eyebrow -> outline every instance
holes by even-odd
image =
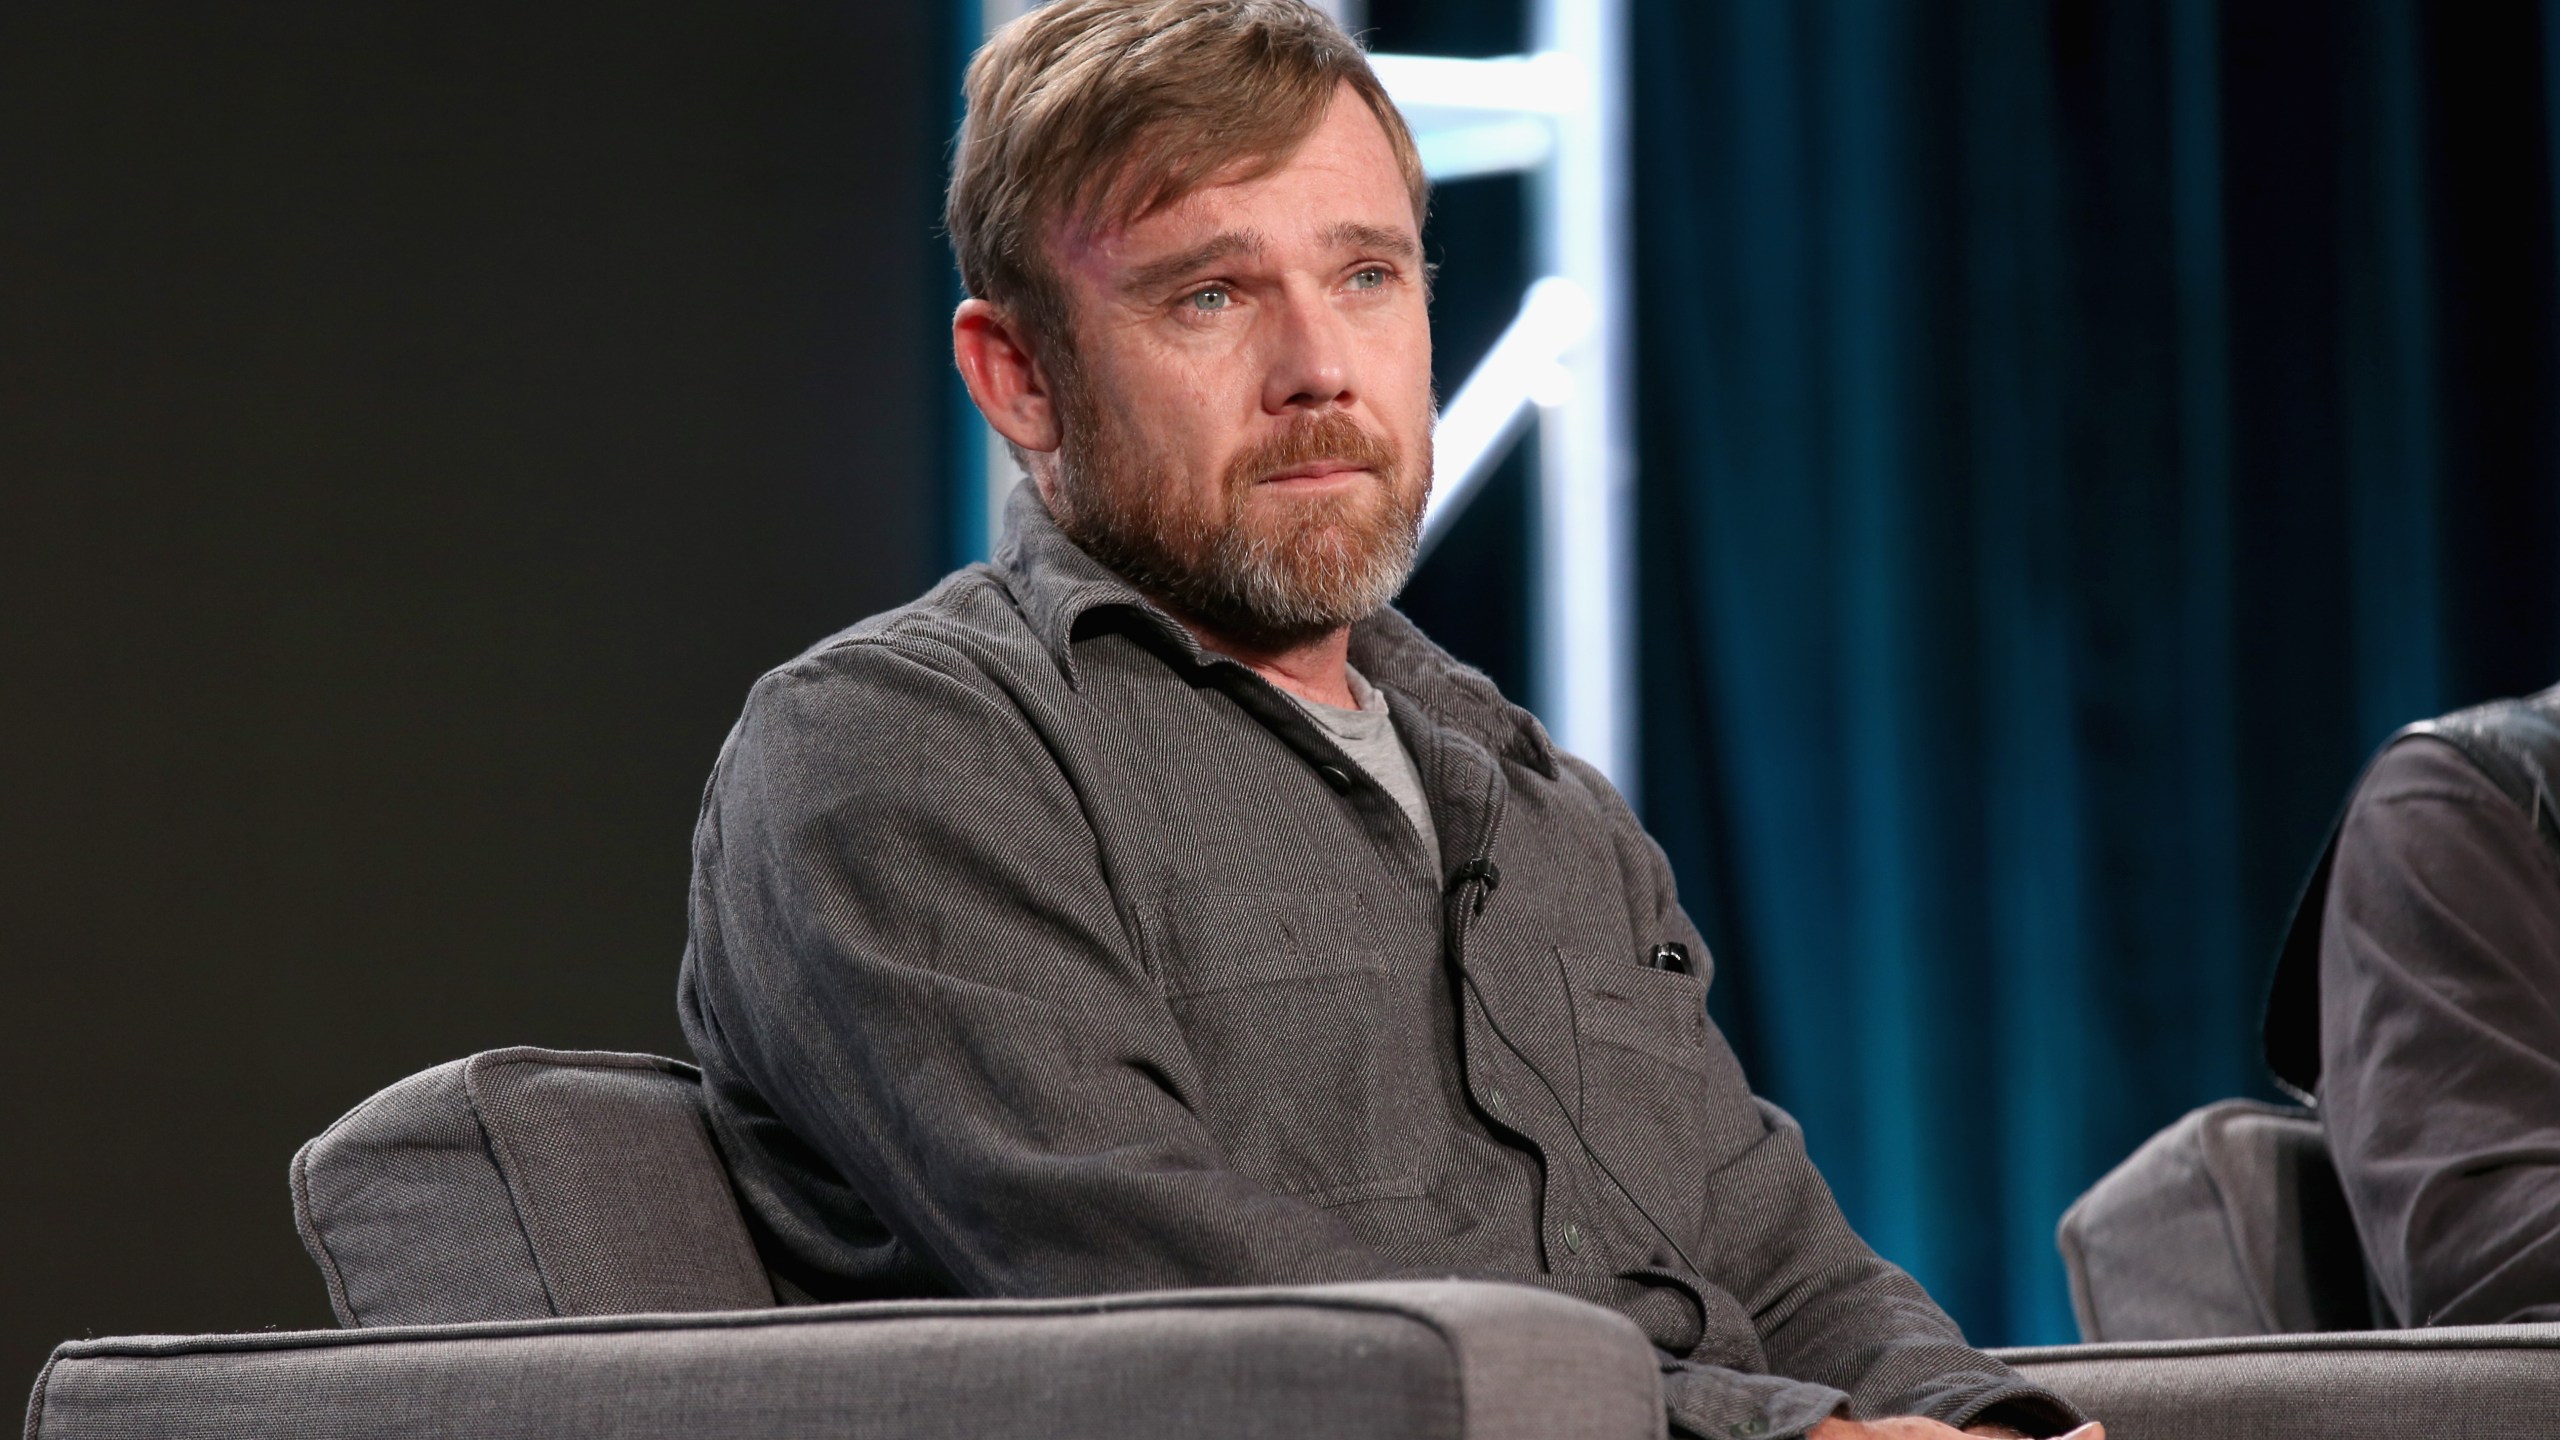
[[[1225,232],[1189,250],[1139,266],[1128,275],[1121,287],[1123,291],[1135,294],[1151,293],[1169,286],[1220,261],[1239,255],[1259,255],[1265,248],[1265,239],[1259,231],[1243,230]]]
[[[1411,260],[1419,255],[1418,243],[1410,233],[1402,230],[1359,222],[1345,221],[1331,226],[1322,235],[1321,242],[1329,248],[1366,250],[1386,253],[1398,259]]]

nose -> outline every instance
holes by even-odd
[[[1275,309],[1262,404],[1267,412],[1276,416],[1348,405],[1354,402],[1354,341],[1344,317],[1320,295],[1292,293]]]

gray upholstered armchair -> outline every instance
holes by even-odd
[[[2065,1214],[2056,1231],[2084,1341],[2191,1339],[2369,1329],[2380,1311],[2369,1292],[2360,1242],[2317,1117],[2307,1109],[2231,1099],[2194,1110],[2160,1132],[2084,1194]]]
[[[1060,1301],[777,1306],[708,1137],[690,1067],[654,1057],[509,1049],[440,1067],[384,1090],[306,1147],[293,1166],[295,1212],[345,1330],[78,1341],[59,1348],[29,1402],[29,1440],[228,1437],[655,1437],[1212,1436],[1475,1437],[1631,1440],[1662,1435],[1654,1355],[1638,1329],[1615,1314],[1530,1287],[1456,1282],[1187,1292]],[[2007,1358],[2107,1419],[2114,1440],[2287,1440],[2457,1432],[2560,1433],[2560,1326],[2502,1331],[2298,1336],[2009,1351]]]
[[[1524,1287],[1450,1283],[1189,1292],[1044,1302],[941,1301],[778,1307],[709,1136],[692,1067],[651,1056],[516,1049],[482,1054],[407,1078],[357,1107],[294,1157],[293,1210],[344,1330],[75,1342],[60,1348],[29,1406],[29,1437],[577,1437],[1148,1436],[1464,1436],[1633,1440],[1662,1433],[1655,1356],[1632,1322],[1573,1300]]]

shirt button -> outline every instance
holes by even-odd
[[[1319,767],[1317,773],[1332,789],[1341,794],[1348,794],[1352,788],[1352,778],[1341,766],[1326,764]]]
[[[1767,1428],[1767,1422],[1758,1418],[1750,1418],[1742,1421],[1736,1426],[1736,1433],[1746,1438],[1762,1434]]]
[[[1563,1230],[1563,1240],[1569,1252],[1578,1253],[1584,1248],[1587,1237],[1586,1232],[1576,1223],[1568,1221]]]

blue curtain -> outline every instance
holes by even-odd
[[[1634,0],[1644,704],[1642,804],[1721,960],[1715,1004],[1762,1089],[1797,1114],[1852,1220],[1988,1344],[2072,1337],[2052,1225],[2083,1187],[2188,1106],[2266,1089],[2254,1035],[2274,941],[2324,827],[2371,745],[2404,720],[2560,679],[2560,467],[2555,467],[2553,141],[2560,6],[2391,0],[1858,3],[1847,0]]]

